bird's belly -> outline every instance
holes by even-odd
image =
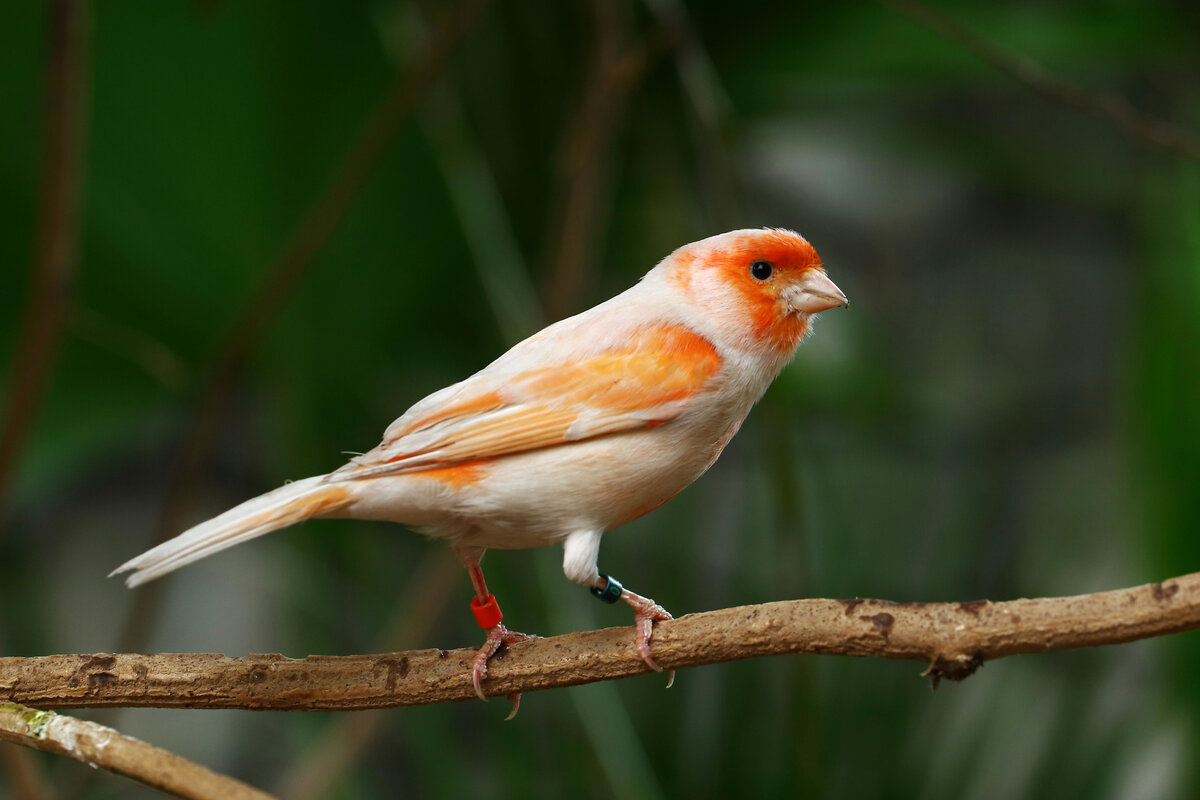
[[[457,545],[505,549],[527,548],[552,544],[578,529],[609,530],[655,509],[695,480],[713,460],[713,436],[706,436],[694,446],[664,445],[662,429],[647,437],[649,430],[605,437],[434,470],[368,479],[377,485],[359,495],[362,499],[348,509],[348,516],[400,522],[431,536],[448,539]]]

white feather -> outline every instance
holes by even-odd
[[[133,572],[125,580],[127,586],[131,587],[144,583],[185,565],[245,541],[294,523],[306,517],[313,501],[329,490],[321,485],[324,475],[291,482],[270,492],[246,501],[214,518],[202,523],[126,562],[112,572],[110,576],[126,572]]]

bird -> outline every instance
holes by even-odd
[[[813,245],[790,229],[766,228],[729,231],[679,247],[623,293],[533,334],[476,373],[417,402],[387,428],[379,445],[327,474],[296,480],[240,504],[123,563],[110,574],[128,573],[126,585],[134,587],[237,544],[314,517],[390,521],[449,544],[467,569],[475,594],[470,606],[486,638],[472,662],[471,683],[481,700],[489,661],[502,645],[530,638],[506,627],[498,604],[485,582],[480,560],[487,549],[522,549],[562,544],[564,576],[608,603],[626,602],[634,611],[636,652],[650,668],[661,671],[649,647],[655,623],[673,618],[663,607],[598,570],[599,547],[604,534],[660,507],[703,474],[712,465],[811,329],[814,314],[849,303],[827,274]]]

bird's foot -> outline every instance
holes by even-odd
[[[663,671],[653,658],[651,653],[650,644],[654,623],[673,619],[672,615],[654,601],[623,588],[620,599],[628,604],[633,608],[635,615],[636,637],[636,646],[638,654],[647,665],[654,670],[659,672]],[[672,669],[668,687],[673,683],[674,672]]]
[[[481,687],[481,682],[486,677],[488,669],[488,662],[502,645],[526,640],[535,637],[522,633],[508,630],[503,624],[498,623],[486,630],[486,641],[474,657],[472,669],[472,680],[475,693],[482,700],[487,701]],[[508,718],[515,716],[519,705],[520,694],[508,696],[513,703],[512,709]]]
[[[473,579],[477,577],[477,591],[481,594],[471,602],[471,609],[477,621],[486,634],[485,642],[473,659],[472,680],[474,691],[479,698],[486,702],[487,698],[482,691],[481,684],[487,673],[489,661],[502,645],[538,637],[508,630],[501,622],[503,615],[494,596],[487,592],[477,562],[474,562]],[[514,718],[518,711],[521,697],[520,693],[507,695],[512,705],[506,721]]]
[[[658,672],[664,671],[653,658],[650,647],[650,642],[655,622],[673,619],[672,615],[654,601],[625,589],[618,580],[602,573],[598,576],[600,580],[591,590],[593,595],[605,602],[611,604],[621,600],[633,608],[635,615],[636,639],[635,643],[638,654],[651,669]],[[675,670],[670,670],[667,689],[673,685]]]

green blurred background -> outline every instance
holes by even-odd
[[[133,593],[104,574],[160,537],[287,480],[332,470],[420,397],[479,368],[548,319],[581,310],[626,287],[677,245],[734,227],[781,225],[804,233],[853,303],[828,314],[710,473],[666,507],[606,537],[600,566],[677,613],[808,596],[951,600],[1068,594],[1142,583],[1200,569],[1200,168],[1194,162],[1043,97],[984,63],[972,50],[885,4],[598,0],[497,2],[480,14],[368,171],[340,224],[295,281],[256,296],[254,290],[335,176],[382,98],[423,59],[433,32],[463,13],[461,3],[170,0],[157,3],[96,2],[91,9],[77,266],[50,374],[10,470],[0,522],[0,652],[11,655],[124,650],[341,654],[478,644],[467,578],[445,548],[387,524],[316,521],[226,552]],[[504,724],[505,703],[474,703],[353,714],[172,711],[76,712],[288,797],[1063,797],[1168,798],[1200,795],[1200,636],[1004,660],[932,693],[917,663],[789,656],[683,671],[669,692],[659,676],[527,696],[517,720]],[[941,2],[938,7],[989,41],[1082,88],[1122,96],[1144,112],[1200,132],[1200,12],[1195,2]],[[35,261],[50,4],[8,2],[0,42],[0,379],[6,404],[23,378],[12,370]],[[629,623],[628,609],[604,607],[561,577],[559,550],[489,553],[488,578],[515,629],[544,634]],[[152,797],[152,792],[70,761],[34,754],[33,765],[54,797]],[[213,373],[231,329],[250,318],[241,368]],[[214,431],[197,430],[197,410],[222,374],[231,374]],[[195,471],[181,467],[197,439],[211,447]]]

